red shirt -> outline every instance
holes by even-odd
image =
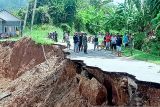
[[[111,36],[106,36],[106,40],[104,41],[109,42],[111,41]]]

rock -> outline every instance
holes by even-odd
[[[107,94],[107,92],[104,86],[98,82],[95,78],[93,78],[90,80],[83,77],[82,77],[79,84],[79,90],[82,96],[88,100],[90,104],[94,106],[98,105],[102,105],[106,100]]]
[[[5,93],[0,93],[0,100],[4,100],[3,99],[10,96],[12,94],[8,92],[3,92]]]

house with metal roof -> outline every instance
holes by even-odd
[[[22,30],[22,27],[21,20],[13,15],[7,11],[5,10],[1,10],[0,13],[0,35],[5,35],[14,36],[19,34],[19,36]]]

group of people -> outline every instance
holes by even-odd
[[[48,38],[49,38],[55,41],[56,42],[58,42],[58,35],[56,31],[55,32],[49,33],[48,34]]]
[[[94,44],[94,50],[97,48],[102,47],[100,48],[105,48],[107,50],[112,50],[112,52],[116,51],[118,56],[120,57],[121,56],[121,52],[122,48],[121,50],[122,44],[125,48],[126,47],[130,46],[130,48],[133,48],[134,43],[133,42],[133,35],[132,37],[130,33],[129,36],[126,32],[124,35],[124,36],[119,34],[118,32],[115,36],[115,34],[111,34],[107,32],[105,36],[104,37],[103,41],[99,46],[98,42],[99,44],[98,40],[98,36],[95,36],[93,40]]]
[[[119,33],[115,34],[110,34],[108,31],[105,36],[103,36],[99,34],[93,37],[93,39],[92,43],[94,44],[94,48],[93,48],[94,50],[98,49],[99,51],[99,48],[107,50],[111,50],[113,52],[117,52],[117,54],[120,58],[121,55],[121,51],[122,50],[121,48],[123,44],[124,47],[133,46],[133,36],[130,35],[132,34],[129,34],[125,33],[124,36],[120,35]],[[78,53],[83,51],[86,55],[87,53],[87,51],[88,45],[87,45],[91,38],[92,37],[87,37],[87,34],[82,32],[77,32],[75,33],[74,34],[73,38],[74,48],[74,52]],[[63,42],[66,42],[67,43],[67,47],[69,50],[71,45],[70,40],[70,33],[66,32],[64,32],[63,38]],[[99,45],[100,39],[101,38],[103,38],[101,45],[100,43]]]
[[[82,51],[84,51],[85,54],[87,54],[87,41],[88,43],[87,38],[87,34],[85,33],[80,32],[76,32],[76,34],[75,32],[73,38],[74,48],[74,52],[78,53]],[[63,35],[63,40],[62,41],[63,43],[66,42],[67,48],[68,49],[70,49],[71,44],[70,41],[70,33],[68,32],[64,32]]]
[[[74,35],[73,39],[74,45],[74,52],[79,53],[77,52],[84,51],[85,54],[87,54],[87,47],[88,49],[87,41],[88,43],[87,38],[87,34],[85,33],[80,33],[76,32]]]

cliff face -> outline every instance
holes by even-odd
[[[106,88],[107,92],[107,103],[108,105],[125,106],[123,105],[130,106],[160,106],[160,84],[136,80],[135,77],[126,73],[125,73],[105,72],[98,68],[94,67],[87,66],[81,61],[73,61],[76,63],[80,66],[82,66],[82,72],[86,72],[85,73],[81,73],[86,75],[86,77],[91,78],[96,78],[97,82],[98,81]]]
[[[36,65],[37,65],[45,61],[45,59],[42,47],[41,45],[35,45],[35,43],[30,39],[29,39],[25,38],[27,39],[22,39],[22,40],[15,43],[13,42],[5,42],[0,45],[0,54],[1,52],[0,59],[0,74],[1,74],[6,78],[14,79],[18,77],[26,71],[31,69],[32,68]],[[45,50],[44,50],[47,55],[49,52],[54,54],[56,55],[60,55],[62,54],[58,52],[61,52],[59,48],[56,48],[52,46],[44,46]],[[47,56],[50,57],[50,55]]]
[[[45,53],[44,53],[41,45],[37,45],[29,39],[24,39],[20,41],[15,43],[2,43],[0,51],[3,53],[0,57],[1,61],[0,66],[0,96],[4,93],[8,93],[6,97],[0,97],[0,106],[9,107],[72,107],[90,107],[97,106],[95,107],[118,106],[160,106],[160,84],[151,83],[138,81],[131,75],[123,73],[114,73],[103,71],[98,68],[88,66],[83,63],[83,61],[71,60],[66,58],[66,54],[61,50],[65,47],[59,45],[47,46],[44,47]],[[1,81],[5,79],[6,81],[6,85],[2,87]],[[46,55],[46,60],[44,55]]]

